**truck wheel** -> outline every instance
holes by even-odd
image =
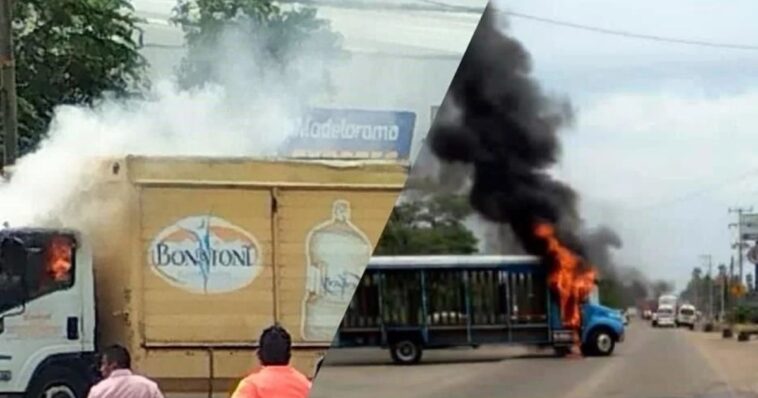
[[[738,339],[737,340],[741,342],[745,342],[750,340],[750,337],[748,333],[744,332],[740,332],[738,335]]]
[[[611,333],[603,329],[599,329],[592,332],[589,342],[592,351],[594,355],[603,356],[608,356],[612,354],[615,348],[615,340],[611,334]]]
[[[689,327],[690,331],[694,331],[695,330],[695,326],[696,325],[693,324],[689,325]]]
[[[405,365],[414,364],[420,361],[422,354],[422,349],[420,345],[414,341],[410,340],[402,340],[392,344],[390,350],[391,356],[394,362]]]
[[[65,368],[59,367],[50,367],[39,374],[32,383],[26,396],[28,398],[84,398],[87,391],[87,385],[77,373]]]

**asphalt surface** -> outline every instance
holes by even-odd
[[[613,356],[604,358],[557,358],[548,353],[531,352],[524,348],[484,347],[474,350],[427,351],[421,364],[408,367],[392,365],[386,352],[374,350],[332,350],[315,383],[311,398],[375,397],[452,398],[487,397],[510,398],[758,398],[758,341],[743,343],[732,340],[723,340],[719,334],[670,329],[654,329],[642,322],[633,322],[628,329],[626,341],[618,346]]]

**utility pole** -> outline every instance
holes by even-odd
[[[725,302],[726,292],[727,278],[726,267],[724,264],[720,264],[718,268],[719,272],[720,303],[719,310],[719,321],[723,322],[725,314]]]
[[[741,285],[744,281],[743,266],[743,252],[744,244],[742,234],[742,218],[743,214],[752,212],[753,210],[752,206],[749,208],[737,207],[733,208],[729,208],[729,214],[736,213],[738,216],[738,222],[736,223],[737,233],[737,241],[734,247],[736,247],[737,251],[737,257],[739,276],[739,282]],[[730,224],[730,227],[735,226],[735,224]]]
[[[712,265],[712,255],[701,255],[700,257],[704,261],[708,268],[708,313],[708,318],[711,322],[713,318],[713,288]]]
[[[15,62],[13,52],[12,25],[12,12],[13,0],[0,0],[0,81],[1,85],[0,96],[0,102],[2,117],[2,122],[4,149],[4,154],[1,166],[14,164],[17,157],[17,106],[16,89]]]

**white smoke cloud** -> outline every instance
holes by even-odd
[[[89,161],[93,159],[131,155],[172,156],[264,157],[275,155],[279,147],[293,130],[303,99],[318,92],[303,92],[304,88],[316,90],[316,80],[323,77],[325,62],[307,62],[298,54],[292,54],[291,68],[285,71],[272,68],[272,63],[262,55],[261,46],[251,45],[252,37],[241,38],[239,32],[227,31],[220,46],[210,50],[207,55],[218,59],[216,74],[222,78],[219,83],[192,90],[182,90],[172,81],[155,82],[145,99],[124,101],[106,100],[94,107],[64,106],[57,108],[48,136],[36,151],[18,160],[10,180],[0,185],[0,221],[15,227],[53,223],[78,228],[88,221],[78,215],[74,217],[63,213],[94,183]],[[98,212],[93,208],[86,219],[95,219]],[[114,204],[102,203],[102,210]],[[308,61],[314,61],[314,54],[309,54]]]

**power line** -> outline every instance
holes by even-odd
[[[605,34],[637,39],[677,44],[705,47],[744,50],[754,51],[758,50],[758,45],[748,45],[725,43],[715,42],[700,40],[676,38],[614,30],[557,20],[510,11],[503,11],[504,14],[518,18],[536,21],[549,24]]]
[[[699,197],[704,195],[721,189],[736,182],[741,181],[753,176],[758,175],[758,168],[726,180],[724,180],[719,183],[711,185],[707,187],[692,191],[684,195],[649,205],[627,210],[631,212],[651,210],[666,207]]]

